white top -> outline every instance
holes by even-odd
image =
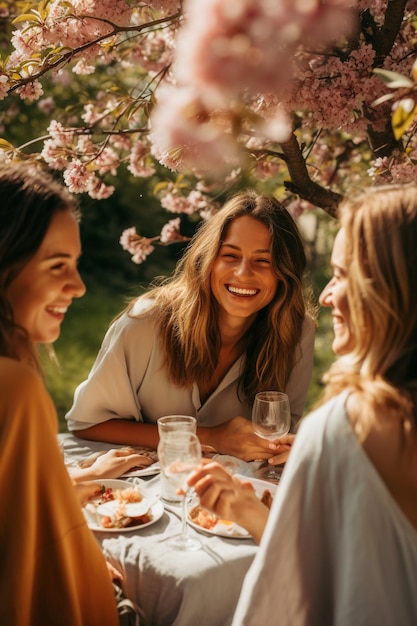
[[[415,626],[417,622],[417,532],[399,508],[356,438],[346,414],[345,405],[347,394],[343,393],[326,403],[302,422],[274,502],[259,551],[246,577],[232,626],[246,626],[281,622],[288,626],[394,626]]]
[[[216,426],[236,416],[251,417],[251,406],[238,398],[237,389],[240,370],[243,363],[244,355],[232,366],[211,396],[202,405],[197,383],[185,388],[177,386],[168,379],[153,309],[149,308],[153,302],[144,299],[137,302],[132,313],[140,317],[131,317],[125,313],[112,324],[105,336],[99,353],[87,380],[80,384],[75,392],[74,403],[66,417],[69,431],[81,429],[115,418],[132,419],[154,424],[160,416],[172,414],[184,414],[196,416],[200,426]],[[305,319],[301,342],[298,349],[299,357],[293,371],[287,387],[293,418],[296,422],[302,414],[312,373],[314,349],[315,326],[309,317]]]

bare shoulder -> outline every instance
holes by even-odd
[[[362,400],[360,394],[351,394],[347,401],[347,413],[356,437],[394,499],[413,525],[417,529],[417,427],[408,420],[404,420],[398,413],[388,408],[376,410]]]

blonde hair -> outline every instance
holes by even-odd
[[[194,236],[170,279],[141,297],[153,299],[168,373],[172,381],[180,386],[203,383],[215,370],[221,345],[221,339],[218,324],[218,305],[211,292],[210,280],[212,268],[222,241],[231,222],[242,216],[250,216],[265,224],[271,234],[273,269],[279,280],[277,291],[271,303],[259,312],[244,340],[246,359],[240,379],[240,388],[250,400],[261,389],[285,389],[296,359],[296,350],[301,338],[303,324],[307,311],[314,317],[313,308],[303,290],[303,279],[306,267],[306,257],[302,241],[295,222],[283,205],[273,198],[259,195],[250,189],[231,198],[220,211],[204,223]]]
[[[347,277],[348,281],[347,294],[352,326],[355,330],[355,346],[348,360],[340,359],[328,372],[325,400],[347,387],[361,389],[373,405],[389,405],[410,414],[416,397],[417,385],[417,185],[393,185],[369,189],[353,200],[344,201],[340,208],[341,224],[345,231]]]

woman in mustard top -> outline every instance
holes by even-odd
[[[0,623],[12,626],[57,626],[117,626],[118,617],[111,579],[104,557],[86,524],[73,486],[65,467],[57,441],[57,419],[55,409],[44,384],[36,352],[37,343],[51,344],[59,336],[61,323],[72,300],[85,294],[85,287],[78,273],[77,264],[81,252],[77,214],[71,196],[40,171],[23,165],[0,165],[0,375],[0,492],[1,496],[0,537]]]

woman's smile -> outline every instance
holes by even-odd
[[[211,274],[211,285],[212,293],[219,306],[221,319],[230,321],[239,319],[241,323],[252,322],[258,311],[268,305],[275,296],[278,280],[272,265],[271,235],[267,227],[260,221],[250,216],[242,216],[234,220],[229,226],[221,243]]]

